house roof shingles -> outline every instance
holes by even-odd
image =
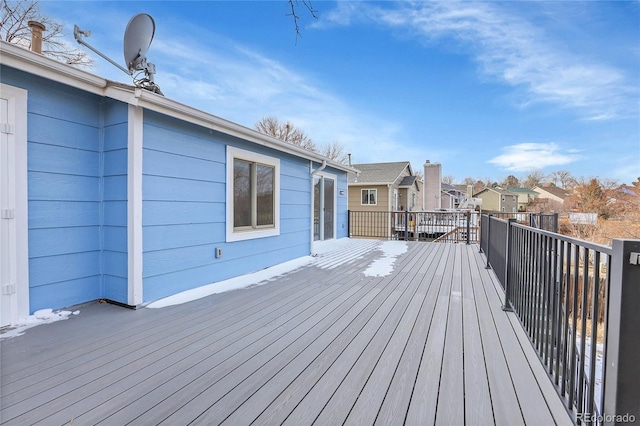
[[[533,189],[537,188],[541,190],[551,194],[561,199],[564,199],[570,195],[565,189],[558,187],[554,185],[547,185],[543,186],[537,186]]]
[[[365,183],[390,184],[395,182],[403,171],[410,163],[407,161],[403,162],[378,163],[362,164],[353,164],[352,167],[361,171],[357,177],[353,174],[349,174],[349,183],[357,183],[361,184]]]

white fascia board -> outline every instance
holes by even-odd
[[[89,73],[59,62],[16,45],[2,41],[0,41],[0,64],[12,67],[28,73],[85,90],[92,93],[99,94],[103,94],[103,90],[107,85],[107,80]]]
[[[354,182],[352,183],[348,183],[348,186],[392,186],[394,185],[388,182]]]

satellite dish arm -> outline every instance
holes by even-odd
[[[91,32],[80,30],[78,26],[74,24],[74,37],[78,43],[88,48],[92,51],[100,56],[127,74],[131,76],[133,73],[120,65],[87,43],[81,38],[83,34],[88,37]]]

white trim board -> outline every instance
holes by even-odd
[[[11,157],[7,159],[11,167],[7,167],[7,192],[3,207],[2,221],[8,221],[7,226],[10,236],[6,239],[8,252],[13,252],[15,256],[10,256],[9,263],[10,272],[7,274],[8,282],[2,282],[2,291],[8,293],[8,312],[2,316],[11,324],[16,324],[18,319],[29,315],[29,274],[28,241],[27,158],[27,103],[28,91],[0,83],[0,97],[7,100],[7,123],[3,130],[7,137],[7,154]]]

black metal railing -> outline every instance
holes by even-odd
[[[488,212],[486,213],[495,217],[506,220],[513,219],[519,223],[535,228],[553,232],[558,232],[559,226],[559,213],[547,213],[541,212],[537,213],[531,212],[516,212],[512,213],[502,212]]]
[[[479,239],[479,213],[471,211],[355,211],[349,211],[349,236],[354,237],[392,239],[411,241],[423,241],[477,243]]]
[[[640,295],[639,286],[640,264],[634,270],[624,263],[634,256],[633,247],[640,248],[640,241],[614,240],[614,247],[610,248],[517,223],[515,219],[505,220],[483,214],[480,246],[505,292],[505,310],[512,310],[520,321],[565,406],[578,424],[604,424],[616,415],[640,415],[640,383],[629,385],[627,376],[623,379],[619,376],[633,370],[638,377],[636,363],[630,362],[623,368],[613,360],[605,370],[606,358],[623,359],[630,349],[636,352],[640,347],[637,343],[623,343],[630,348],[623,348],[621,340],[630,324],[623,325],[625,320],[638,322],[637,307],[615,295],[626,289],[628,294]],[[627,315],[618,313],[628,304]],[[624,381],[625,393],[621,393],[620,380]],[[630,411],[620,413],[621,406]],[[615,262],[621,267],[612,269]]]

